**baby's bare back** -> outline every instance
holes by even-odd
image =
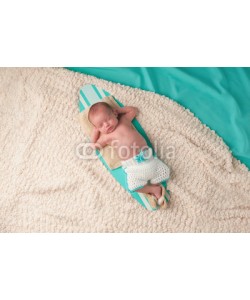
[[[138,154],[143,147],[147,146],[147,142],[146,141],[143,137],[134,127],[129,120],[122,116],[119,120],[119,122],[117,126],[113,132],[108,135],[109,142],[107,143],[109,144],[114,148],[118,155],[121,160],[126,160]]]

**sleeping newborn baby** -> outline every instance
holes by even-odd
[[[169,177],[169,167],[165,164],[154,155],[152,149],[148,146],[146,141],[140,133],[135,129],[131,123],[138,113],[138,108],[131,106],[122,107],[114,109],[108,104],[104,102],[98,102],[91,106],[88,115],[88,119],[94,126],[94,127],[91,137],[92,147],[99,150],[108,145],[113,147],[121,160],[122,166],[127,175],[128,190],[153,195],[158,204],[162,205],[164,201],[162,190],[163,186],[159,183],[166,181]]]

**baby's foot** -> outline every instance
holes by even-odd
[[[155,185],[151,187],[151,192],[157,199],[157,200],[161,197],[162,193],[162,189],[160,185]]]

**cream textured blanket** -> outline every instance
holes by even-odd
[[[216,134],[198,120],[192,113],[166,97],[154,93],[132,88],[63,69],[53,68],[9,68],[0,70],[0,140],[1,149],[0,168],[0,232],[250,232],[250,173],[247,168],[232,156],[228,148]],[[168,186],[172,196],[171,204],[168,210],[164,211],[149,212],[140,206],[115,180],[107,171],[99,160],[81,160],[76,153],[77,146],[86,140],[78,121],[78,93],[81,86],[90,82],[107,90],[125,105],[133,105],[139,108],[138,120],[146,131],[156,150],[159,157],[171,168],[171,179]]]

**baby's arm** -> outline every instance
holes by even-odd
[[[94,127],[93,131],[91,135],[91,146],[95,149],[100,149],[106,146],[107,144],[106,140],[105,140],[103,136],[104,135],[100,136],[100,131],[98,130]]]
[[[91,142],[94,143],[97,141],[100,135],[100,131],[94,127],[92,132],[91,135]]]
[[[126,107],[121,107],[116,109],[116,110],[118,114],[125,114],[126,118],[127,118],[132,121],[138,114],[139,111],[138,108],[131,106],[124,106]]]
[[[94,127],[92,132],[91,135],[91,142],[94,143],[99,139],[100,135],[100,131]]]
[[[100,149],[99,150],[103,148],[108,145],[105,139],[101,137],[96,141],[98,142],[93,143],[93,147],[96,149]]]

